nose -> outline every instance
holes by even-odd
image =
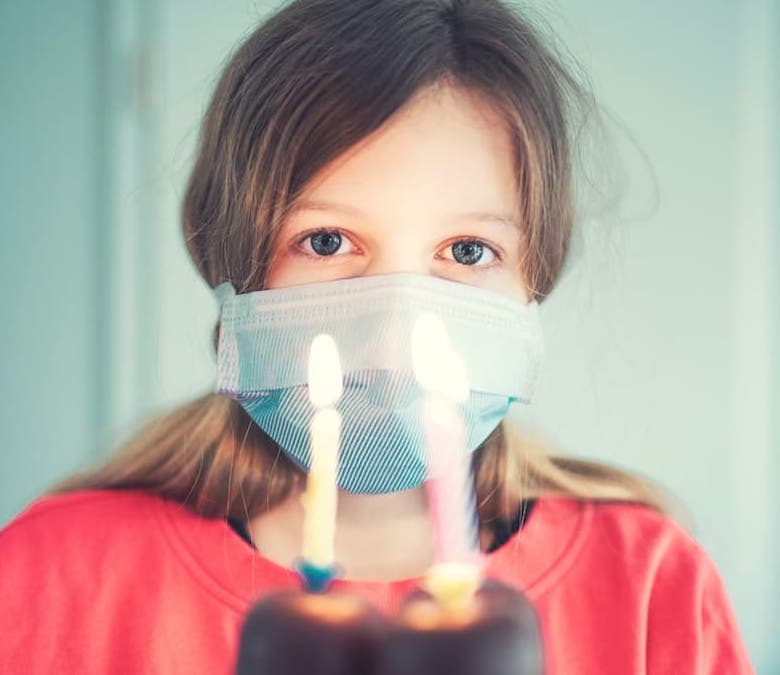
[[[363,275],[375,275],[399,273],[434,274],[431,266],[432,260],[431,256],[427,255],[422,244],[413,238],[402,238],[398,237],[390,241],[379,242],[373,251],[363,271]]]

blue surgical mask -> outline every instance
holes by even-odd
[[[333,337],[338,348],[343,376],[343,393],[335,407],[343,415],[338,474],[338,487],[354,493],[386,493],[415,488],[426,478],[424,430],[421,415],[425,393],[417,383],[412,368],[411,338],[414,322],[421,314],[435,313],[443,322],[452,344],[466,364],[470,389],[469,399],[459,405],[467,435],[466,454],[476,449],[505,417],[512,402],[530,403],[543,362],[543,341],[537,302],[525,304],[499,293],[427,275],[401,273],[366,276],[238,294],[227,281],[214,289],[221,308],[216,391],[237,400],[250,416],[304,471],[311,466],[309,428],[315,409],[309,399],[307,383],[311,342],[322,332]]]

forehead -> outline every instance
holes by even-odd
[[[501,115],[477,95],[449,87],[439,86],[421,93],[376,132],[346,152],[319,173],[292,210],[326,210],[336,203],[355,215],[376,214],[400,217],[428,212],[442,215],[468,213],[514,218],[518,211],[518,194],[514,171],[513,147],[510,134]]]

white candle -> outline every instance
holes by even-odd
[[[306,487],[302,500],[304,508],[303,546],[302,557],[310,564],[325,568],[333,565],[335,561],[334,547],[337,498],[337,475],[341,428],[341,415],[334,407],[342,393],[343,384],[337,348],[332,338],[326,335],[318,335],[312,343],[309,362],[309,397],[317,409],[310,424],[310,444],[311,460]]]

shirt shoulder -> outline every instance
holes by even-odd
[[[591,514],[591,536],[604,546],[607,554],[612,551],[630,562],[643,560],[650,565],[659,563],[661,559],[670,554],[677,559],[681,556],[694,563],[707,557],[706,553],[694,536],[670,516],[645,505],[633,502],[611,501],[594,501],[588,503]]]
[[[644,505],[618,502],[594,504],[592,530],[594,544],[605,550],[604,558],[609,559],[611,550],[634,575],[635,591],[643,600],[647,625],[647,658],[648,672],[676,672],[681,663],[696,663],[696,672],[717,673],[753,673],[752,668],[724,580],[710,554],[694,535],[671,517]]]
[[[194,515],[190,522],[190,509],[149,493],[133,490],[90,490],[43,497],[33,502],[0,532],[0,672],[29,673],[224,672],[224,664],[232,661],[241,612],[211,590],[217,584],[185,562],[181,548],[171,541],[166,519],[168,510],[193,526],[190,531],[196,535],[205,521]],[[206,540],[207,546],[215,541],[213,535]],[[221,548],[212,553],[220,560]]]
[[[589,535],[591,545],[603,563],[608,565],[611,559],[618,561],[635,577],[643,579],[647,585],[648,599],[651,604],[665,596],[679,600],[683,595],[698,594],[693,600],[705,605],[715,599],[724,600],[723,582],[711,556],[695,536],[670,516],[642,504],[623,502],[595,502],[592,506],[592,519]]]
[[[160,506],[162,502],[161,497],[139,490],[90,489],[42,496],[32,502],[6,524],[0,531],[0,540],[32,531],[49,532],[55,537],[62,529],[77,529],[87,526],[96,527],[116,525],[118,521],[123,525],[132,524],[133,521],[142,522],[149,510]]]
[[[162,508],[164,502],[161,497],[138,490],[84,490],[40,497],[31,503],[0,530],[0,554],[7,565],[15,564],[18,569],[40,570],[42,575],[50,572],[52,562],[56,562],[60,570],[72,565],[84,566],[113,552],[125,556],[132,555],[134,549],[157,537],[157,523],[154,513]]]

